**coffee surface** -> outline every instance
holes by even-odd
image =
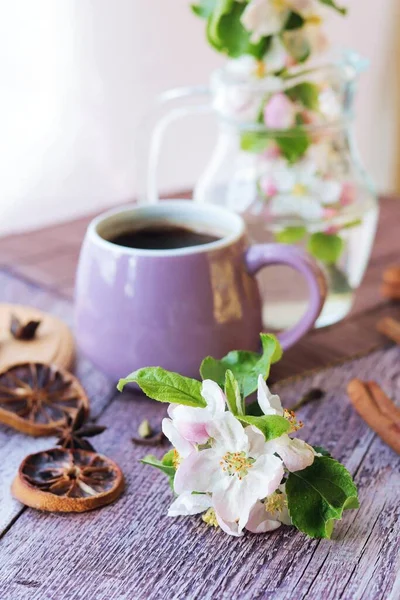
[[[162,250],[185,248],[202,245],[214,242],[222,238],[218,236],[183,227],[167,225],[165,226],[159,225],[155,225],[139,229],[125,232],[111,238],[109,241],[120,246],[137,249]]]

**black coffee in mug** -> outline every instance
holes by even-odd
[[[221,237],[194,229],[187,228],[183,226],[168,224],[155,224],[138,229],[124,232],[112,237],[109,241],[120,246],[137,249],[160,250],[164,250],[184,248],[203,245],[214,242],[222,238]]]

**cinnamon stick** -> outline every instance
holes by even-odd
[[[378,321],[376,327],[377,331],[381,333],[390,339],[395,343],[400,345],[400,321],[397,320],[391,317],[384,317]]]
[[[380,438],[396,452],[400,455],[400,422],[398,414],[398,408],[386,396],[379,386],[374,382],[368,382],[368,384],[358,379],[352,379],[346,388],[351,402],[358,413],[370,427],[374,431],[379,435]]]
[[[400,298],[400,282],[398,283],[390,283],[384,282],[381,286],[381,295],[385,298],[392,300],[399,300]]]
[[[395,405],[389,398],[378,384],[374,381],[368,381],[366,384],[370,393],[374,399],[378,407],[383,414],[387,416],[400,423],[400,408]]]
[[[383,281],[386,283],[390,285],[394,284],[395,285],[400,285],[400,266],[398,265],[393,265],[387,268],[386,268],[383,274]]]

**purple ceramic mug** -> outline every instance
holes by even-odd
[[[280,264],[287,265],[302,273],[308,284],[310,298],[308,311],[296,325],[279,336],[284,349],[292,345],[312,327],[322,308],[326,292],[325,279],[320,269],[310,256],[294,247],[280,244],[248,245],[244,221],[240,216],[217,206],[181,201],[166,201],[156,205],[124,207],[110,211],[94,219],[88,228],[81,252],[76,285],[76,335],[80,348],[100,369],[116,380],[143,366],[159,366],[192,377],[198,376],[201,360],[208,355],[220,358],[232,349],[259,350],[259,334],[262,330],[261,301],[255,275],[263,267]],[[218,235],[217,241],[191,247],[163,250],[134,249],[109,242],[119,234],[152,224],[177,225]]]

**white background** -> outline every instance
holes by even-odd
[[[138,186],[134,171],[135,153],[135,129],[158,92],[171,87],[206,82],[210,71],[224,60],[205,44],[203,23],[190,13],[188,0],[0,0],[0,233],[38,226],[89,212],[134,197]],[[400,33],[400,4],[398,0],[349,0],[350,18],[331,17],[330,32],[334,43],[355,49],[371,59],[371,69],[361,80],[358,98],[356,130],[360,151],[366,166],[382,190],[393,190],[396,180],[398,128],[398,80],[400,72],[398,37]],[[188,120],[168,134],[161,176],[162,190],[181,189],[192,185],[206,161],[213,143],[214,123],[203,116],[198,122]]]

